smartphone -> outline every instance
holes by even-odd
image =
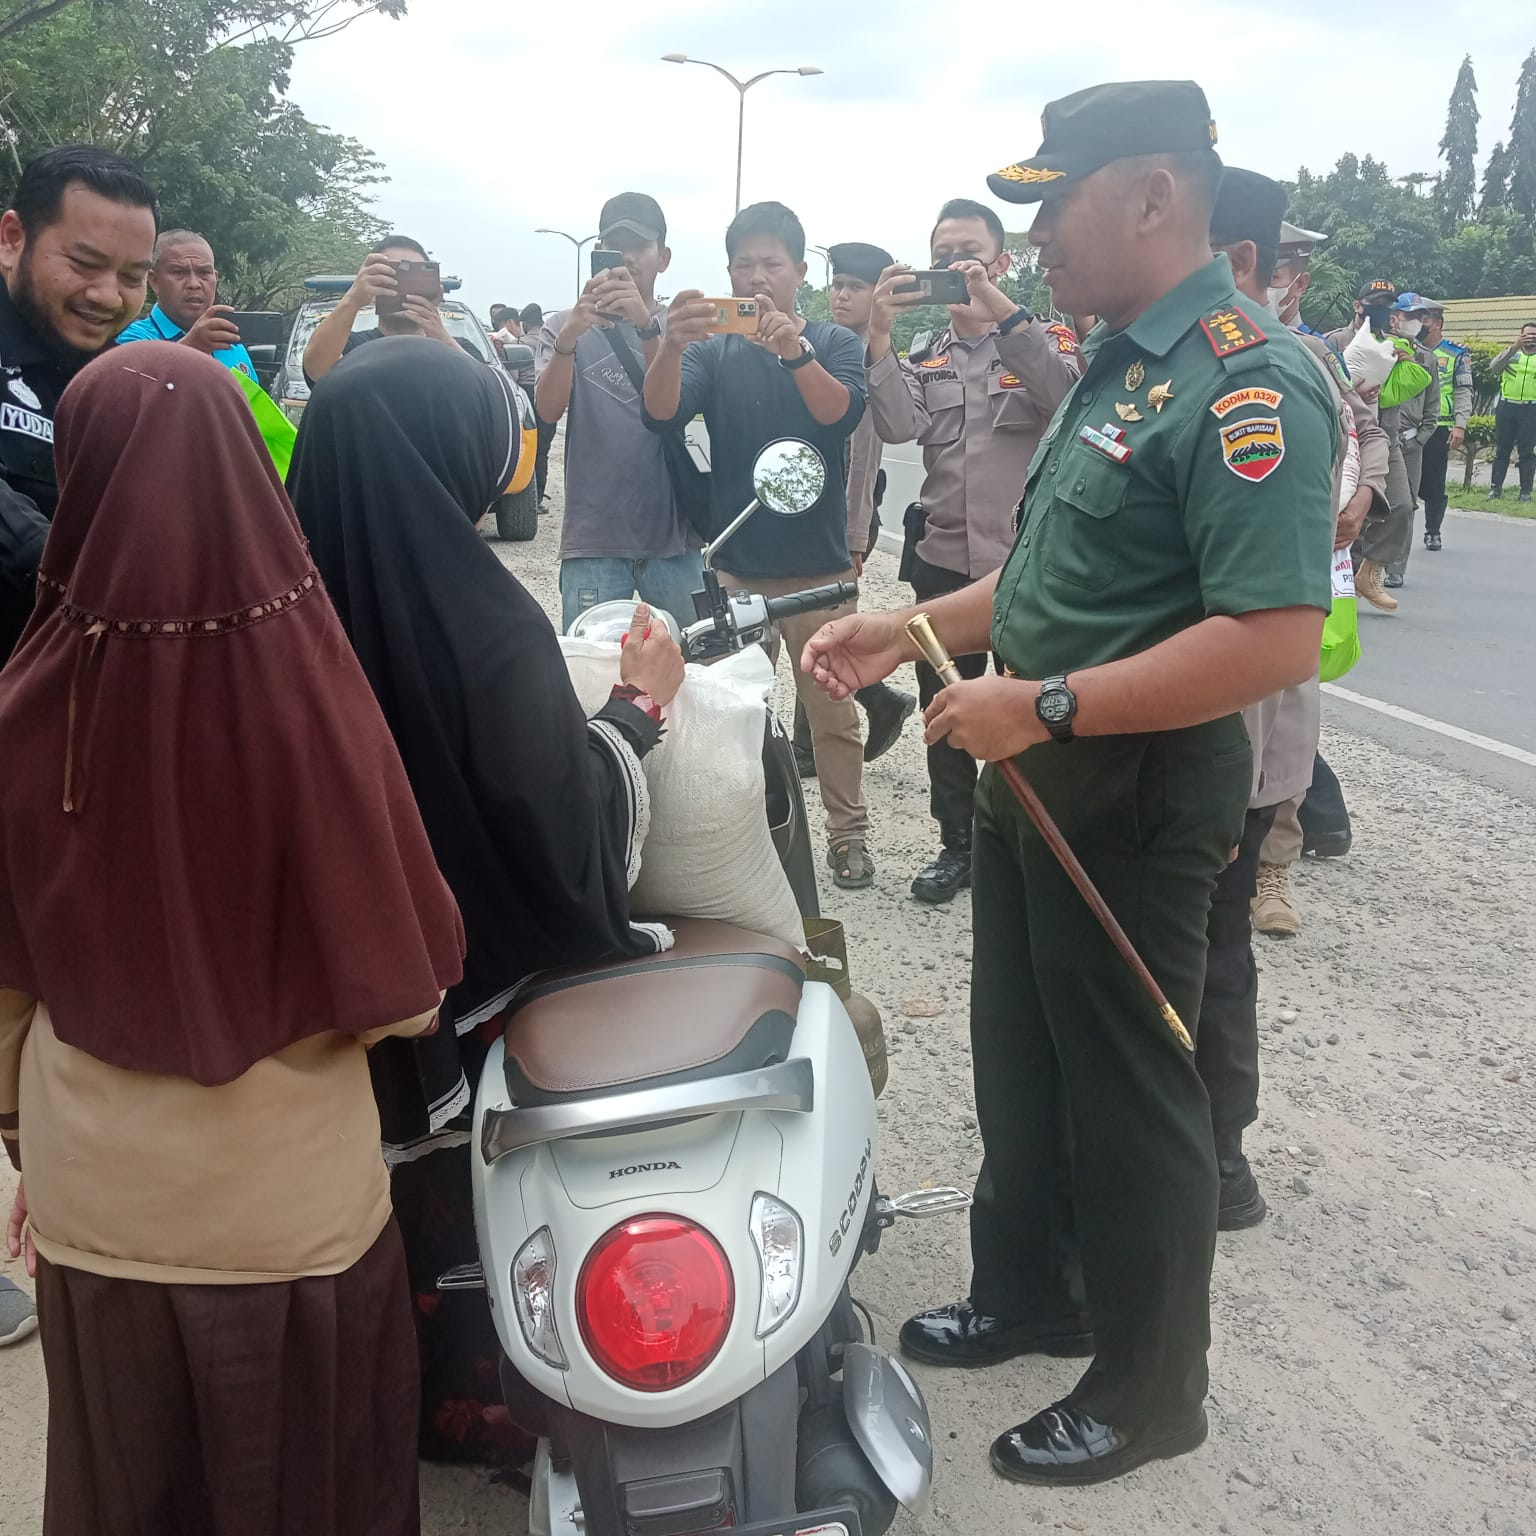
[[[963,275],[950,269],[915,271],[907,275],[915,281],[895,291],[902,293],[922,293],[926,302],[945,305],[961,305],[970,303],[970,296]]]
[[[600,273],[625,266],[625,257],[621,252],[595,249],[590,253],[591,261],[591,274],[595,279]]]
[[[398,314],[403,310],[403,298],[413,295],[425,298],[434,303],[440,302],[444,296],[439,263],[431,261],[402,261],[396,264],[397,295],[382,295],[376,302],[376,312],[381,315]]]
[[[711,298],[709,302],[716,307],[716,319],[710,329],[712,334],[727,334],[756,335],[758,327],[758,307],[755,299]]]
[[[279,346],[283,340],[284,328],[284,316],[279,312],[257,311],[236,311],[225,316],[238,329],[241,343],[247,347]]]

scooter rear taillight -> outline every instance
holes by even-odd
[[[731,1268],[720,1246],[707,1231],[679,1217],[659,1214],[632,1218],[609,1230],[591,1250],[581,1269],[575,1292],[581,1336],[593,1358],[608,1375],[637,1391],[658,1392],[677,1387],[698,1375],[718,1353],[728,1333],[735,1305]]]

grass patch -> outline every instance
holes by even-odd
[[[1485,511],[1507,516],[1527,519],[1536,518],[1536,502],[1518,502],[1518,489],[1506,484],[1503,497],[1498,500],[1489,500],[1486,489],[1478,487],[1468,490],[1458,487],[1448,487],[1448,505],[1462,510]]]

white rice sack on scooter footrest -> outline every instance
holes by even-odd
[[[659,745],[643,761],[651,796],[651,824],[641,855],[641,871],[630,896],[636,918],[711,918],[778,938],[800,949],[804,943],[803,925],[791,887],[778,858],[766,816],[763,749],[774,670],[760,647],[754,646],[707,667],[690,664],[677,696],[666,708],[666,730]],[[589,717],[602,708],[619,678],[619,649],[614,645],[562,637],[561,644],[575,691]]]

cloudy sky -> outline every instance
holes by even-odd
[[[495,300],[565,306],[576,284],[573,248],[536,226],[593,234],[601,202],[616,190],[648,190],[667,211],[674,262],[660,288],[725,291],[722,235],[733,209],[737,93],[711,69],[660,62],[667,51],[713,60],[743,78],[764,69],[816,64],[824,76],[770,78],[748,94],[743,201],[778,198],[799,212],[812,245],[867,239],[921,262],[934,212],[950,196],[986,197],[985,174],[1036,149],[1043,103],[1107,79],[1195,77],[1208,93],[1226,161],[1287,178],[1301,165],[1326,170],[1347,149],[1385,159],[1394,174],[1435,169],[1447,98],[1463,53],[1470,48],[1478,74],[1482,154],[1507,132],[1520,60],[1536,43],[1536,21],[1527,0],[1402,0],[1386,8],[1360,0],[1292,0],[1288,6],[1238,6],[1231,0],[1098,0],[1090,6],[941,5],[932,0],[839,4],[834,0],[738,0],[706,8],[699,0],[579,0],[523,5],[497,0],[413,0],[403,22],[367,17],[337,38],[305,45],[297,56],[291,95],[313,119],[358,137],[381,157],[391,176],[376,204],[381,217],[430,246],[480,310]],[[1011,229],[1027,212],[999,205]]]

